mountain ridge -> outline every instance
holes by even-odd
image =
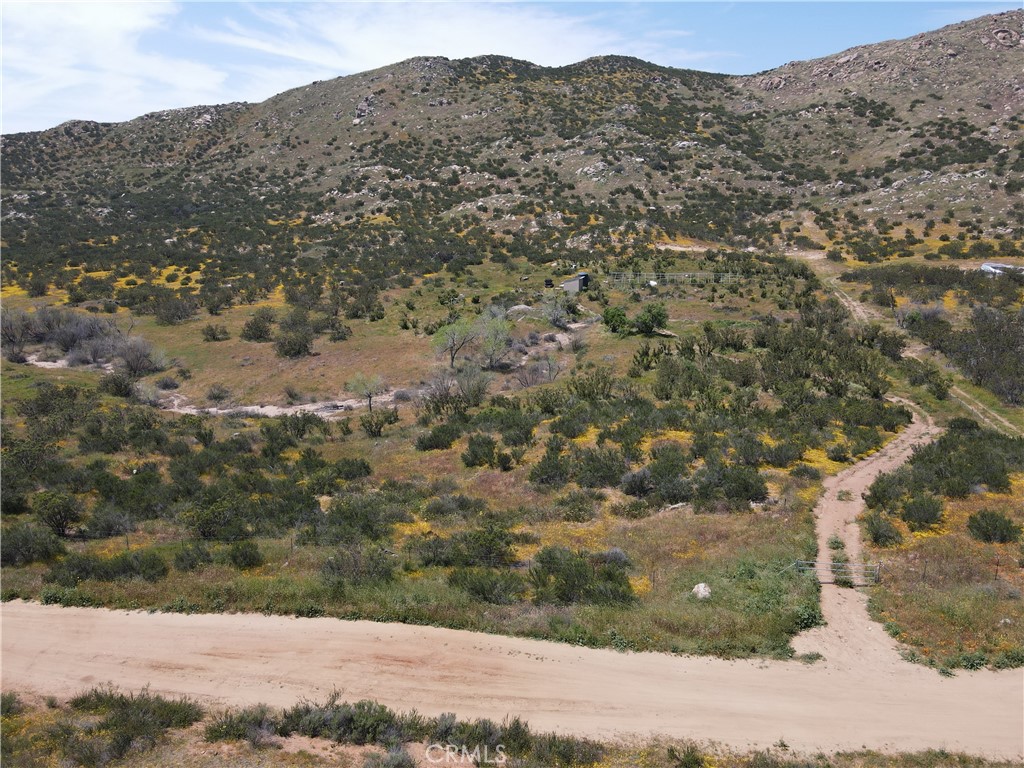
[[[892,220],[923,238],[943,222],[966,237],[1022,239],[1024,212],[1015,200],[1024,163],[1020,126],[1024,100],[1017,61],[1024,12],[1014,11],[964,22],[902,40],[873,44],[746,77],[664,67],[630,57],[603,56],[552,69],[502,55],[457,59],[418,57],[364,73],[309,83],[255,104],[236,102],[155,112],[121,123],[68,122],[47,131],[3,136],[5,255],[33,265],[59,257],[105,261],[151,249],[196,226],[208,232],[207,252],[232,259],[252,247],[316,255],[361,248],[376,252],[417,239],[459,241],[483,255],[511,249],[537,259],[605,257],[623,247],[649,249],[652,239],[686,238],[738,247],[770,247],[800,243],[852,255],[866,238],[882,250],[899,248]],[[289,235],[266,229],[265,220],[297,221]],[[81,244],[90,241],[108,242],[105,252]],[[845,215],[860,207],[856,222]]]

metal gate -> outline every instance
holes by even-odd
[[[813,571],[821,583],[841,584],[845,581],[855,586],[862,586],[879,583],[881,576],[881,563],[861,563],[826,561],[808,561],[800,560],[793,563],[794,567],[801,572]]]

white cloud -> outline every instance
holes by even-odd
[[[149,50],[145,37],[161,33],[180,10],[179,5],[161,3],[3,3],[3,132],[40,129],[73,118],[107,121],[127,119],[148,111],[192,104],[219,97],[225,73],[206,64]]]
[[[467,2],[207,3],[135,2],[27,2],[4,0],[2,40],[3,132],[43,129],[72,118],[105,121],[126,120],[149,111],[205,103],[260,100],[309,82],[372,69],[416,56],[439,55],[456,58],[500,53],[544,65],[563,65],[605,53],[632,55],[663,64],[686,66],[704,61],[713,54],[680,46],[687,31],[634,20],[652,11],[622,4],[599,5]]]

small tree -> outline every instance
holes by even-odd
[[[436,352],[440,355],[448,355],[450,367],[454,369],[457,356],[473,344],[480,336],[480,329],[466,319],[461,319],[442,327],[435,332],[433,339],[433,345]]]
[[[511,323],[503,318],[494,317],[483,321],[480,325],[480,350],[483,360],[483,367],[488,370],[492,370],[496,368],[508,357],[512,350]]]
[[[621,307],[613,306],[609,306],[604,311],[602,315],[602,320],[611,332],[618,334],[627,334],[631,325],[625,310]]]
[[[368,409],[371,413],[373,409],[372,404],[373,398],[386,392],[388,388],[382,377],[378,375],[369,375],[359,372],[345,386],[346,390],[367,400]]]
[[[634,327],[637,333],[644,334],[652,334],[656,331],[665,327],[668,322],[668,313],[664,304],[658,303],[654,303],[646,306],[634,321]]]
[[[59,537],[66,537],[70,526],[80,521],[82,517],[81,509],[76,499],[69,494],[55,491],[41,491],[32,500],[32,505],[40,522],[49,528]]]

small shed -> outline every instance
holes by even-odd
[[[589,274],[585,272],[581,272],[576,276],[562,283],[560,287],[567,293],[573,294],[586,291],[589,285]]]

